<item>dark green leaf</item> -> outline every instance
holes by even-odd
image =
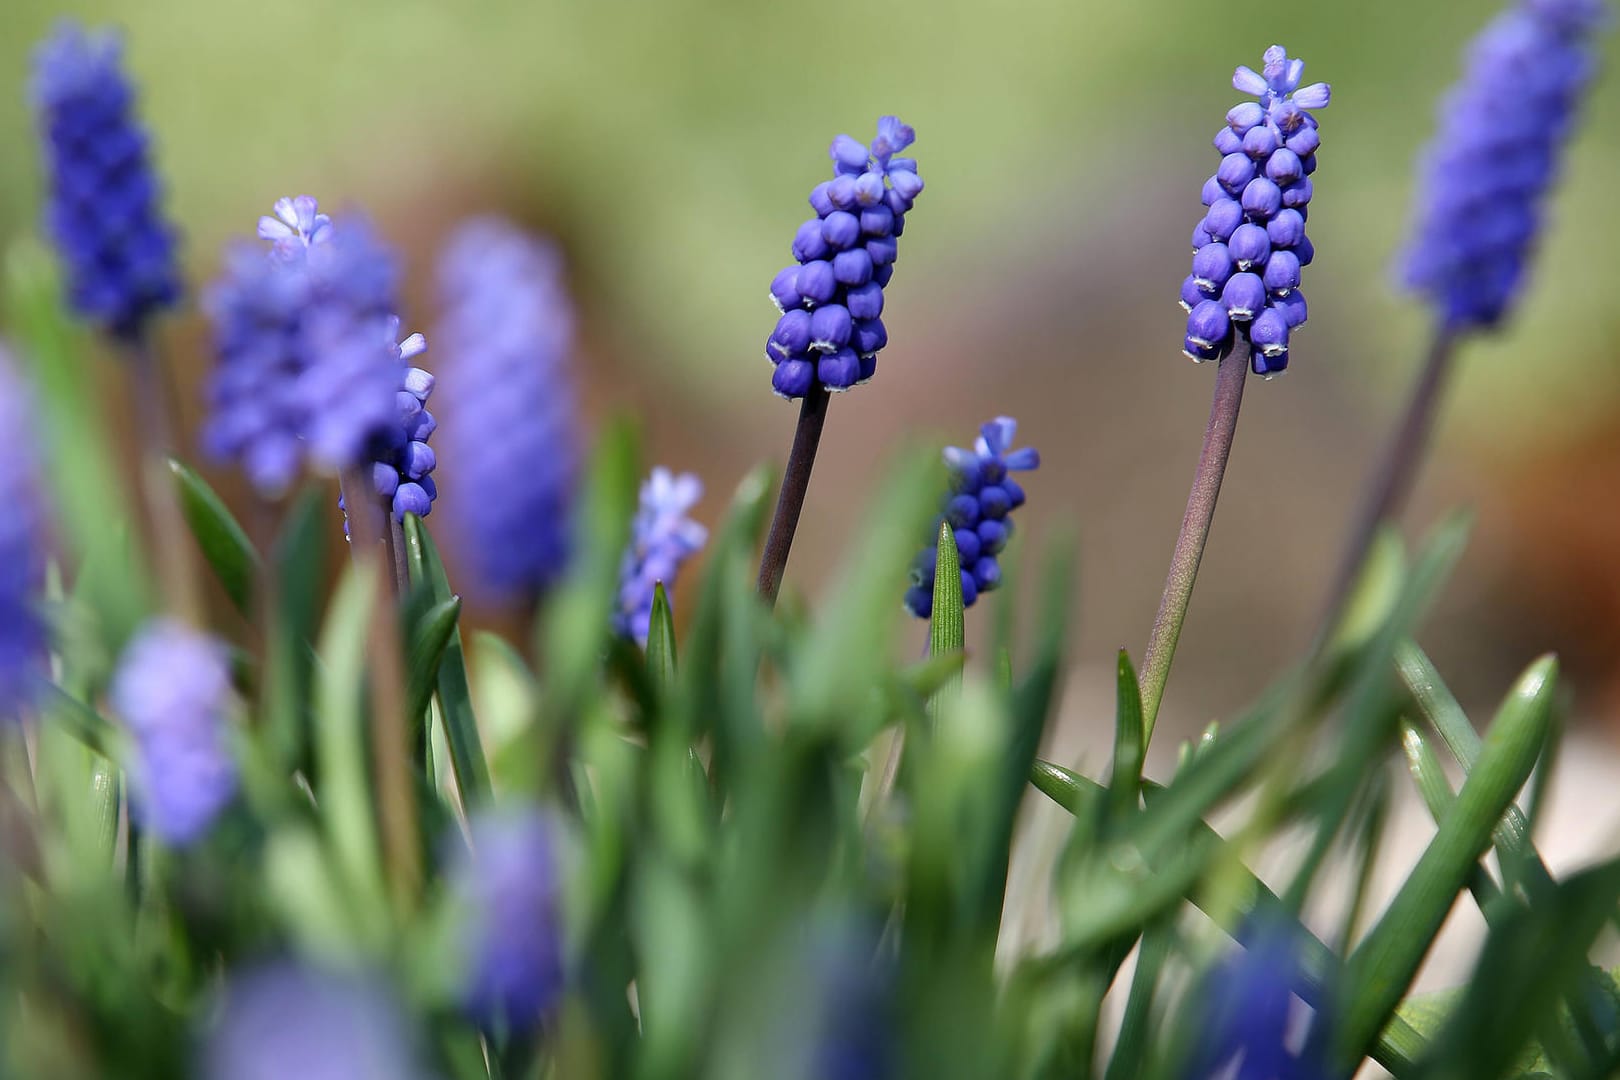
[[[930,623],[930,654],[941,655],[962,651],[965,647],[965,612],[961,576],[960,557],[949,522],[941,522],[937,539],[937,555]],[[949,693],[960,685],[948,681],[939,693]]]
[[[646,652],[646,667],[659,700],[667,700],[675,685],[677,670],[677,649],[672,612],[663,582],[658,582],[655,587]]]
[[[260,559],[246,533],[214,491],[198,474],[177,459],[169,458],[168,464],[175,480],[181,511],[205,559],[238,611],[245,615],[251,614],[255,582],[260,572]]]
[[[406,706],[408,715],[419,730],[438,680],[440,664],[452,636],[456,633],[461,604],[460,597],[453,597],[429,608],[408,630],[406,660],[407,687]]]
[[[1110,779],[1110,816],[1116,820],[1122,820],[1135,814],[1138,808],[1145,733],[1141,698],[1136,673],[1124,648],[1118,651],[1116,679],[1116,726],[1113,768]]]
[[[452,626],[437,668],[436,692],[453,770],[463,804],[469,809],[486,801],[490,794],[489,769],[472,704],[459,628]],[[451,599],[449,583],[435,545],[422,520],[413,514],[407,514],[404,526],[407,549],[407,565],[415,588],[429,587],[434,600],[441,604]]]

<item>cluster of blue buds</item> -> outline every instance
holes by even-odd
[[[452,893],[463,928],[463,942],[470,964],[464,987],[465,1006],[480,1022],[522,1032],[532,1030],[559,999],[564,987],[561,883],[553,821],[532,806],[481,810],[469,823],[470,848],[462,847],[454,854],[450,874]]]
[[[1473,44],[1465,77],[1441,104],[1441,127],[1424,166],[1417,220],[1401,267],[1405,285],[1431,299],[1450,330],[1494,325],[1503,317],[1515,298],[1542,217],[1541,201],[1556,176],[1562,147],[1570,134],[1574,114],[1595,67],[1591,34],[1606,18],[1602,0],[1522,0],[1497,17]]]
[[[149,160],[147,136],[134,114],[134,93],[122,69],[122,41],[111,31],[89,32],[65,19],[35,51],[31,97],[43,139],[48,170],[46,228],[66,266],[71,307],[105,332],[129,340],[136,338],[151,316],[175,303],[181,291],[174,253],[174,233],[159,211],[159,188]]]
[[[237,770],[228,744],[227,718],[231,689],[226,649],[218,640],[167,617],[144,626],[124,651],[111,684],[110,700],[132,735],[137,755],[130,775],[136,818],[156,836],[172,846],[186,846],[201,837],[237,791]]]
[[[631,539],[622,559],[616,609],[613,617],[615,633],[646,646],[656,587],[660,582],[672,593],[679,567],[705,544],[708,530],[687,515],[702,497],[703,489],[700,478],[687,472],[677,476],[666,468],[656,467],[640,489],[638,511],[633,522]]]
[[[449,366],[443,394],[455,420],[442,442],[459,492],[452,524],[469,562],[476,588],[490,599],[530,599],[560,578],[569,563],[575,489],[579,465],[577,406],[570,366],[574,335],[573,309],[565,287],[562,259],[555,247],[498,218],[478,218],[459,226],[447,244],[439,263],[440,318],[434,329],[437,352]]]
[[[964,606],[972,606],[980,593],[990,591],[1000,583],[1001,575],[997,557],[1013,532],[1010,512],[1025,503],[1025,491],[1008,473],[1036,469],[1039,465],[1039,452],[1031,447],[1011,449],[1018,425],[1014,419],[1002,416],[984,424],[972,451],[950,446],[943,453],[950,476],[950,491],[941,517],[934,522],[935,537],[941,522],[949,522],[959,554]],[[920,553],[911,570],[911,586],[903,598],[908,611],[920,618],[929,618],[932,612],[933,586],[938,555],[936,538]]]
[[[1183,353],[1199,363],[1229,354],[1239,333],[1249,340],[1252,371],[1268,378],[1287,369],[1290,332],[1306,322],[1306,302],[1299,288],[1302,267],[1312,262],[1314,250],[1305,230],[1319,143],[1316,120],[1308,110],[1327,106],[1331,94],[1328,84],[1299,85],[1305,63],[1289,57],[1280,44],[1265,50],[1262,72],[1238,66],[1232,86],[1259,99],[1235,105],[1213,143],[1223,156],[1216,173],[1205,182],[1201,201],[1209,209],[1192,233],[1193,269],[1182,285],[1180,302],[1189,313]]]
[[[398,341],[398,260],[362,218],[333,222],[309,195],[278,200],[274,215],[261,218],[257,231],[271,249],[243,246],[229,253],[225,274],[206,297],[219,360],[209,390],[211,414],[202,437],[213,456],[239,462],[260,494],[274,497],[292,484],[306,459],[328,469],[344,470],[370,461],[377,494],[392,501],[395,513],[423,512],[436,493],[428,474],[436,463],[426,441],[435,425],[422,406],[433,385],[432,375],[407,363],[426,348],[420,334]]]
[[[890,280],[906,215],[924,186],[914,159],[894,156],[914,142],[915,132],[892,115],[879,119],[876,138],[868,146],[847,135],[839,135],[829,147],[836,175],[812,189],[809,200],[816,215],[798,228],[791,249],[797,264],[781,270],[771,282],[770,295],[782,315],[767,342],[766,356],[775,366],[771,384],[778,395],[790,399],[803,398],[817,383],[837,393],[873,377],[877,353],[888,341],[882,317],[885,287]]]

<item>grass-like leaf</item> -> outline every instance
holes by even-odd
[[[177,459],[169,458],[168,464],[175,481],[180,508],[205,560],[236,609],[245,616],[250,615],[254,597],[254,584],[260,572],[260,558],[244,530],[212,488],[192,469]]]

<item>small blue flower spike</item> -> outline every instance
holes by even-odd
[[[1452,332],[1493,326],[1505,317],[1519,295],[1542,220],[1546,195],[1556,179],[1563,152],[1596,65],[1594,36],[1607,14],[1601,0],[1520,0],[1495,18],[1471,46],[1465,75],[1440,105],[1439,130],[1423,161],[1417,210],[1399,271],[1404,285],[1431,301],[1443,325]]]
[[[1222,157],[1216,173],[1203,183],[1204,219],[1194,228],[1192,273],[1182,284],[1179,301],[1188,314],[1182,352],[1198,363],[1227,356],[1241,337],[1251,344],[1251,368],[1267,379],[1287,370],[1290,333],[1305,322],[1305,303],[1299,289],[1301,267],[1310,262],[1313,251],[1304,231],[1320,139],[1312,110],[1327,106],[1331,89],[1323,82],[1302,86],[1303,61],[1289,57],[1282,46],[1267,48],[1261,72],[1241,65],[1234,73],[1233,88],[1258,98],[1231,108],[1213,143]]]
[[[808,200],[816,214],[796,231],[790,250],[798,265],[783,268],[771,281],[770,296],[782,316],[767,342],[766,357],[773,364],[772,391],[788,400],[805,397],[817,384],[839,393],[874,377],[877,353],[888,341],[882,319],[884,289],[892,275],[905,218],[923,187],[914,159],[894,156],[912,144],[916,133],[892,115],[879,119],[876,136],[869,145],[841,134],[829,146],[835,177],[814,187]]]
[[[972,451],[950,446],[943,454],[950,476],[950,486],[941,517],[932,526],[936,537],[940,522],[950,522],[960,558],[964,607],[971,607],[981,593],[996,589],[1001,579],[998,557],[1012,532],[1011,512],[1025,502],[1025,492],[1009,473],[1034,470],[1040,465],[1039,452],[1031,447],[1012,449],[1018,423],[1010,417],[999,417],[983,425]],[[905,607],[914,615],[925,619],[931,616],[938,539],[921,551],[911,571],[912,584],[904,596]]]
[[[707,538],[707,530],[687,515],[703,495],[702,481],[690,472],[676,475],[666,468],[656,467],[640,490],[638,511],[632,525],[631,539],[621,563],[618,605],[614,615],[614,630],[620,635],[646,646],[656,587],[661,582],[672,595],[677,573],[684,562],[702,548]]]
[[[134,112],[134,91],[122,68],[122,41],[109,29],[90,33],[73,21],[63,19],[34,52],[30,98],[44,145],[47,179],[45,229],[60,255],[68,278],[69,301],[74,310],[105,333],[131,342],[138,337],[153,316],[176,303],[181,293],[173,230],[161,213],[159,184],[151,166],[147,134]]]
[[[136,754],[130,769],[134,814],[140,823],[170,846],[184,847],[201,839],[237,791],[237,769],[229,747],[227,727],[231,689],[227,652],[220,641],[167,617],[145,625],[125,650],[111,684],[110,699],[133,738]]]

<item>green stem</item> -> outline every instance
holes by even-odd
[[[1140,672],[1145,748],[1154,727],[1215,510],[1238,419],[1251,351],[1245,340],[1244,347],[1220,359],[1210,414],[1182,525],[1173,553],[1161,601]]]
[[[1366,494],[1353,527],[1352,538],[1339,565],[1320,626],[1320,634],[1329,635],[1343,614],[1343,609],[1381,523],[1399,515],[1418,474],[1438,413],[1438,407],[1455,357],[1457,338],[1443,324],[1434,333],[1425,361],[1408,400],[1405,411]]]

